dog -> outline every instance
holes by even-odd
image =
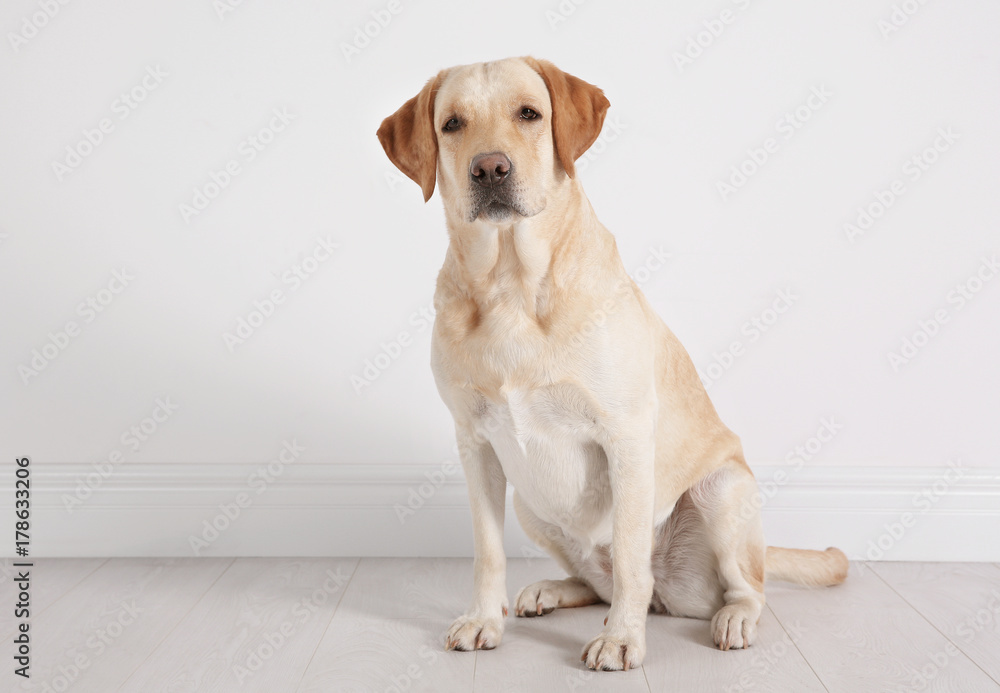
[[[470,500],[474,534],[474,595],[469,609],[450,626],[445,648],[466,651],[494,648],[500,643],[508,610],[503,533],[507,482],[514,486],[513,507],[527,535],[558,562],[570,577],[528,585],[515,596],[516,616],[541,616],[555,609],[610,603],[604,630],[584,646],[581,658],[590,669],[612,671],[638,667],[646,654],[645,628],[648,611],[709,620],[714,643],[723,650],[749,647],[764,605],[764,577],[818,586],[840,584],[846,577],[849,563],[840,549],[798,550],[764,546],[756,482],[744,458],[739,439],[720,420],[688,354],[626,273],[611,233],[597,220],[573,165],[598,137],[610,103],[601,90],[543,60],[523,57],[443,69],[378,127],[377,136],[392,164],[420,186],[426,203],[437,186],[443,203],[450,244],[437,281],[431,361],[439,394],[452,414]]]

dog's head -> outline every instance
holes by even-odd
[[[436,180],[447,207],[467,222],[482,219],[497,223],[535,215],[546,207],[547,192],[575,174],[574,163],[598,137],[609,103],[600,89],[562,71],[548,61],[513,57],[502,61],[457,67],[442,71],[428,82],[420,93],[383,121],[377,135],[389,158],[403,173],[420,185],[426,202],[432,195]]]

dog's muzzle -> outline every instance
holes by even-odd
[[[469,217],[470,222],[478,218],[484,218],[493,222],[501,222],[515,215],[530,216],[530,211],[526,209],[513,176],[513,165],[509,158],[501,152],[480,154],[473,158],[469,169],[470,179],[471,207]]]

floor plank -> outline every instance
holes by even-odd
[[[647,655],[642,669],[625,673],[590,672],[578,659],[584,643],[600,631],[608,605],[562,610],[534,620],[508,617],[503,641],[497,650],[473,653],[444,652],[444,633],[454,618],[461,614],[473,596],[471,559],[273,559],[38,559],[32,573],[32,680],[15,680],[8,690],[58,690],[87,693],[276,691],[409,693],[605,691],[631,693],[666,691],[884,693],[902,691],[1000,691],[1000,565],[885,563],[854,565],[848,582],[837,588],[807,589],[776,583],[767,585],[768,607],[761,619],[757,643],[747,651],[720,652],[711,644],[708,622],[650,615],[647,624]],[[508,560],[508,592],[511,608],[519,588],[538,580],[564,578],[564,572],[549,558]],[[11,632],[12,615],[0,609],[0,632]],[[0,566],[0,585],[14,581]]]
[[[74,693],[105,693],[116,690],[134,668],[142,663],[229,565],[233,559],[116,559],[104,563],[71,589],[51,607],[31,620],[33,656],[31,681],[18,680],[19,690],[70,690]]]
[[[210,588],[166,639],[118,690],[124,693],[152,693],[158,691],[212,693],[294,690],[331,619],[357,564],[357,559],[277,559],[239,558]]]
[[[589,670],[579,658],[584,645],[601,632],[608,608],[604,605],[558,610],[543,617],[519,618],[512,616],[507,619],[503,641],[496,650],[477,653],[474,692],[479,693],[498,693],[508,691],[560,691],[646,693],[650,691],[642,668],[623,672],[597,672]],[[670,656],[665,653],[647,654],[647,659]]]
[[[31,617],[36,618],[85,578],[108,560],[103,558],[40,558],[29,560],[35,564],[30,570],[30,583]],[[15,559],[5,558],[0,563],[0,593],[16,593],[11,585],[18,572],[13,566]],[[14,610],[5,606],[0,611],[0,635],[6,643],[9,635],[13,635],[16,625]]]
[[[412,693],[467,693],[472,690],[473,674],[479,653],[444,651],[444,635],[452,618],[405,618],[360,616],[355,613],[343,614],[338,610],[297,689],[297,693],[367,693],[389,691]]]
[[[650,693],[642,668],[626,672],[593,672],[579,659],[584,645],[601,632],[608,605],[559,610],[540,618],[518,618],[513,615],[516,595],[524,586],[543,579],[561,579],[567,575],[552,559],[508,559],[508,581],[511,615],[506,619],[505,632],[501,645],[496,650],[477,653],[474,689],[475,693],[487,693],[511,691],[540,691],[548,693],[557,691],[627,693]]]
[[[652,691],[719,691],[723,693],[822,693],[826,690],[795,645],[802,635],[794,621],[786,632],[769,608],[765,607],[758,625],[758,636],[752,647],[744,650],[720,651],[713,643],[708,621],[651,615],[647,629],[648,653],[644,667]]]
[[[463,613],[473,597],[472,559],[457,558],[362,558],[352,581],[344,595],[339,612],[346,616],[377,618],[417,618],[448,619],[449,623]]]
[[[1000,574],[1000,567],[986,563],[912,563],[887,562],[870,564],[870,568],[996,681],[1000,682]]]
[[[796,644],[819,678],[831,693],[880,693],[911,690],[933,693],[962,693],[997,692],[1000,688],[980,668],[961,652],[870,570],[860,570],[853,564],[851,574],[843,585],[834,588],[810,589],[776,583],[768,586],[769,605],[781,624],[787,629],[793,624],[802,633]]]

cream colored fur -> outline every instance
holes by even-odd
[[[443,199],[450,243],[437,283],[431,363],[441,397],[452,413],[469,491],[475,541],[474,596],[469,608],[449,629],[447,647],[462,650],[488,649],[500,644],[508,605],[502,536],[507,481],[513,484],[515,512],[528,535],[558,561],[571,577],[526,586],[515,599],[516,615],[541,615],[557,608],[604,602],[611,604],[604,630],[583,647],[582,658],[591,669],[618,670],[639,666],[645,654],[645,624],[648,610],[712,620],[713,639],[722,650],[750,646],[764,602],[765,561],[776,560],[782,578],[829,585],[843,580],[848,566],[842,553],[772,549],[766,558],[759,514],[745,512],[757,487],[736,436],[721,423],[685,350],[652,309],[623,266],[613,237],[596,217],[571,164],[598,136],[608,102],[598,88],[563,73],[548,62],[520,58],[444,70],[381,127],[378,134],[390,158],[430,196],[436,184]],[[470,175],[470,163],[478,154],[504,152],[512,164],[500,201],[508,212],[474,215],[484,193]]]

